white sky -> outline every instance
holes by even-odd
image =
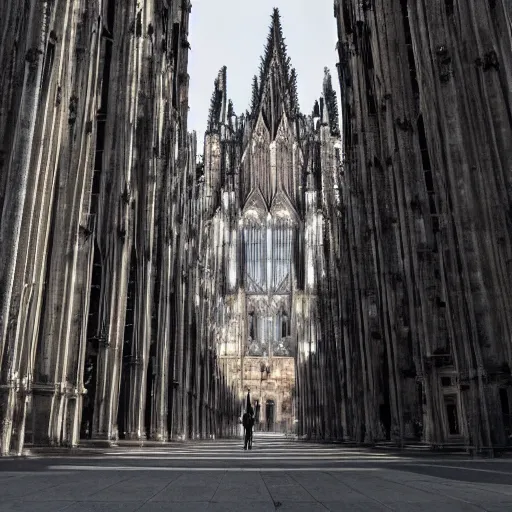
[[[288,54],[298,74],[298,91],[301,110],[304,114],[310,114],[315,101],[321,94],[325,66],[330,68],[339,101],[339,85],[336,68],[337,56],[335,51],[336,39],[336,26],[332,0],[192,0],[189,36],[192,51],[189,55],[190,93],[190,107],[188,125],[189,131],[196,130],[198,135],[198,153],[203,153],[204,134],[214,82],[221,67],[227,65],[227,79],[228,95],[233,101],[236,114],[241,115],[250,105],[253,75],[259,74],[260,57],[263,53],[267,38],[273,7],[279,7],[284,35],[288,49]]]

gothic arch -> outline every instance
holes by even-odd
[[[249,194],[242,212],[242,216],[245,224],[255,224],[262,225],[266,222],[268,214],[268,207],[261,191],[259,187],[257,187]]]
[[[299,224],[300,220],[299,216],[287,194],[283,190],[279,190],[274,197],[270,209],[270,213],[273,221],[287,221],[295,226]]]

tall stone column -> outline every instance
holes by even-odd
[[[114,442],[118,440],[117,421],[121,375],[123,364],[123,349],[127,294],[132,240],[129,234],[122,244],[116,244],[114,250],[108,289],[110,291],[106,295],[106,312],[105,316],[106,336],[100,343],[98,355],[97,370],[97,380],[93,426],[93,438],[109,442]],[[125,232],[130,233],[129,227]],[[128,221],[125,225],[129,225]]]

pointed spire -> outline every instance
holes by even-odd
[[[227,116],[229,116],[229,106],[227,98],[227,69],[225,65],[219,72],[218,76],[214,82],[214,89],[211,100],[207,128],[207,134],[218,130],[220,124],[226,124],[228,120]]]
[[[218,101],[219,85],[219,81],[217,77],[214,82],[214,90],[211,99],[207,127],[207,132],[211,132],[214,131],[214,127],[218,118],[218,114],[220,102]]]
[[[228,119],[232,119],[230,118],[236,115],[234,110],[234,106],[232,100],[230,99],[228,103]]]
[[[221,92],[220,121],[226,125],[227,119],[228,102],[227,97],[227,67],[223,66],[219,72],[219,88]]]
[[[319,118],[320,116],[320,109],[318,100],[316,100],[314,106],[313,110],[313,114],[312,114],[314,118]]]
[[[273,26],[275,26],[280,27],[281,26],[279,9],[274,7],[272,15],[272,20]]]
[[[287,55],[287,47],[283,33],[280,15],[278,8],[274,8],[272,18],[272,22],[275,44],[282,64],[285,71],[285,76],[289,77],[291,65],[291,59]]]
[[[228,104],[227,111],[226,124],[232,129],[236,129],[236,114],[235,112],[233,103],[231,99],[229,99]]]
[[[323,90],[329,121],[330,128],[332,136],[340,136],[339,119],[339,113],[338,109],[337,96],[332,84],[332,80],[330,72],[327,66],[324,70],[324,77]]]
[[[257,76],[255,75],[253,78],[252,88],[251,111],[251,115],[254,116],[256,115],[256,112],[259,106],[260,96],[260,90]]]
[[[279,10],[278,8],[274,8],[269,29],[269,33],[267,37],[267,41],[263,55],[261,59],[259,81],[261,86],[263,85],[273,57],[274,50],[276,50],[282,67],[284,71],[285,79],[289,79],[291,64],[291,60],[287,55],[287,48],[283,34],[283,33]]]
[[[297,115],[300,111],[300,107],[298,98],[297,79],[297,74],[295,68],[293,68],[290,73],[289,83],[288,84],[290,92],[290,109],[293,114]]]
[[[296,72],[291,65],[291,60],[287,54],[287,48],[282,28],[279,10],[274,8],[271,18],[271,22],[263,55],[261,58],[259,69],[259,76],[253,80],[253,91],[251,107],[251,115],[253,118],[257,116],[271,73],[271,68],[274,68],[276,82],[279,86],[280,91],[276,91],[283,101],[284,107],[290,117],[297,117],[299,110],[299,106],[297,90],[297,76]]]

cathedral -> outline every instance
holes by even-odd
[[[452,446],[490,456],[512,445],[512,125],[512,8],[508,1],[466,2],[415,0],[335,0],[333,27],[337,27],[337,73],[325,72],[320,96],[306,116],[299,108],[296,73],[287,54],[279,13],[274,10],[258,76],[254,76],[250,108],[237,114],[228,94],[228,70],[223,67],[215,81],[201,160],[195,132],[189,132],[189,20],[194,16],[190,0],[44,0],[37,2],[7,2],[0,18],[0,389],[0,455],[22,455],[37,446],[107,446],[237,437],[247,392],[251,395],[258,430],[297,434],[302,439],[366,444],[421,445],[434,449]],[[341,97],[337,98],[332,82],[340,83]]]
[[[296,394],[295,361],[304,346],[313,347],[319,341],[317,283],[324,271],[321,255],[323,240],[323,217],[319,208],[326,176],[335,173],[340,162],[341,142],[338,129],[336,101],[329,74],[326,70],[323,95],[308,117],[300,113],[297,96],[296,74],[287,55],[278,11],[275,9],[259,75],[254,77],[251,108],[243,115],[237,116],[228,95],[226,67],[221,70],[215,84],[205,141],[204,158],[205,198],[209,208],[210,239],[215,245],[222,281],[209,300],[217,305],[215,343],[227,379],[242,396],[249,390],[256,408],[256,420],[263,430],[292,431],[297,413],[294,402]]]

